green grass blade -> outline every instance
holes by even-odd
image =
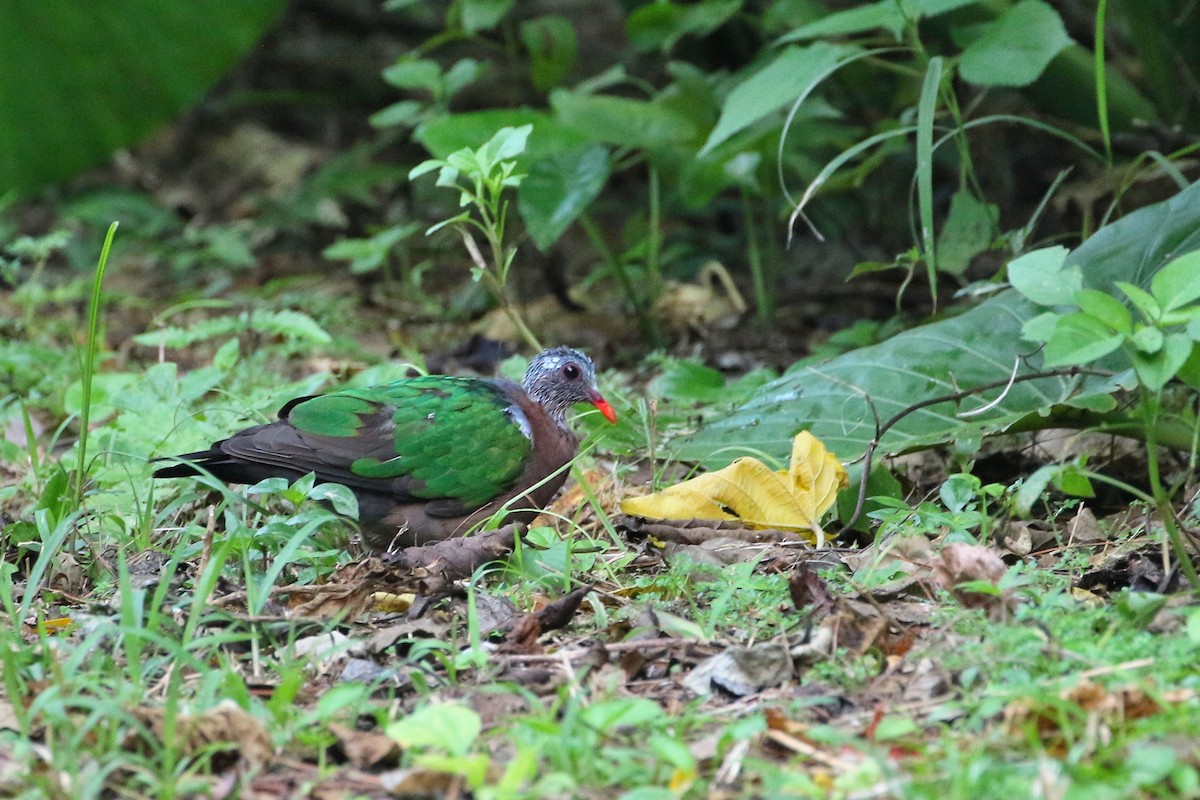
[[[75,489],[76,507],[82,507],[85,483],[84,479],[89,432],[92,386],[98,347],[97,338],[99,312],[102,295],[102,287],[107,261],[119,222],[114,221],[108,228],[94,277],[88,313],[88,332],[82,366],[82,397],[80,437],[77,450],[76,484]]]
[[[918,208],[924,257],[933,303],[937,307],[937,280],[936,241],[933,211],[933,180],[932,176],[934,145],[933,139],[935,115],[943,72],[943,59],[939,56],[931,59],[926,72],[918,105],[916,144]]]
[[[1105,40],[1107,0],[1099,0],[1096,11],[1094,57],[1094,72],[1098,122],[1108,167],[1112,166],[1112,149],[1108,103]]]

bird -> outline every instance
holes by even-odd
[[[204,450],[153,460],[171,462],[152,473],[156,479],[210,474],[226,483],[252,484],[276,475],[293,480],[312,472],[319,481],[346,485],[358,499],[360,529],[364,543],[377,552],[422,545],[465,534],[506,506],[506,522],[528,523],[550,502],[566,480],[566,468],[577,452],[578,440],[567,424],[567,412],[577,404],[590,403],[612,424],[617,414],[596,387],[594,362],[577,350],[561,346],[545,350],[531,360],[521,385],[511,380],[429,375],[293,399],[280,409],[277,421],[246,428]]]

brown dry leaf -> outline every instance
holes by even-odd
[[[763,642],[748,648],[730,648],[698,664],[683,680],[683,684],[695,694],[701,696],[711,694],[715,688],[738,697],[744,697],[781,684],[794,675],[794,665],[786,645],[774,642]]]
[[[368,640],[366,646],[367,653],[381,654],[411,640],[420,639],[443,639],[450,630],[450,621],[433,614],[428,614],[416,619],[405,620],[376,631]]]
[[[807,538],[819,546],[825,538],[819,524],[820,517],[834,504],[838,490],[848,486],[848,476],[843,466],[814,435],[806,431],[794,438],[790,470],[773,471],[757,459],[742,457],[723,469],[704,474],[651,495],[626,499],[619,506],[624,513],[654,519],[712,519],[723,520],[738,519],[751,527],[780,529],[807,533]]]
[[[1082,507],[1072,519],[1068,522],[1067,531],[1069,542],[1079,544],[1089,544],[1107,541],[1110,537],[1102,530],[1094,513],[1088,507]]]
[[[834,610],[836,603],[828,588],[826,581],[806,562],[801,564],[788,578],[789,594],[795,609],[800,611],[811,605],[811,615],[817,619],[826,616]]]
[[[932,564],[942,586],[951,592],[962,605],[969,608],[984,608],[992,615],[1004,615],[1012,599],[1005,591],[999,594],[960,588],[961,583],[984,582],[997,585],[1006,573],[1007,567],[995,551],[984,546],[955,542],[943,548],[937,561]]]
[[[175,741],[189,754],[209,749],[254,766],[262,766],[274,757],[274,749],[270,735],[259,721],[231,700],[225,700],[198,715],[181,714],[176,721],[174,728]],[[134,710],[135,715],[146,724],[154,735],[161,737],[164,731],[164,710],[157,707],[145,707]]]
[[[399,746],[393,739],[381,733],[362,731],[336,724],[330,724],[329,729],[338,739],[340,747],[348,762],[356,768],[365,770],[374,768],[384,763],[393,764],[397,763],[401,753]]]
[[[1077,684],[1060,692],[1060,698],[1079,707],[1089,717],[1089,729],[1095,726],[1110,727],[1161,713],[1164,704],[1177,704],[1194,700],[1196,691],[1186,688],[1157,693],[1152,697],[1141,687],[1134,685],[1107,687],[1086,678]],[[1040,703],[1030,698],[1022,698],[1011,702],[1004,710],[1004,720],[1011,731],[1018,732],[1023,725],[1032,722],[1043,740],[1053,749],[1065,747],[1066,738],[1061,728],[1063,718],[1062,711],[1057,705]]]
[[[445,798],[462,796],[464,780],[461,776],[417,766],[411,768],[386,772],[378,776],[380,785],[394,797],[433,798]]]
[[[295,593],[291,599],[293,603],[290,613],[299,618],[323,620],[340,618],[347,619],[355,618],[370,608],[373,593],[371,585],[363,584],[328,583],[305,587],[304,591]]]

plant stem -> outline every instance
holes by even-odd
[[[660,189],[658,172],[653,166],[649,166],[649,210],[646,264],[652,282],[649,293],[649,297],[657,297],[661,289],[661,265],[660,261],[662,242]]]
[[[1148,477],[1155,506],[1163,524],[1181,570],[1194,591],[1200,591],[1200,580],[1176,521],[1175,514],[1168,495],[1161,481],[1155,424],[1158,416],[1160,400],[1158,393],[1143,392],[1142,409],[1146,419],[1146,442],[1148,462]]]
[[[654,346],[661,345],[661,336],[657,327],[646,311],[641,297],[635,288],[623,261],[615,256],[605,242],[602,234],[587,212],[584,212],[577,218],[595,250],[616,278],[633,309],[643,336]]]
[[[747,236],[748,263],[751,271],[758,319],[766,323],[774,317],[775,307],[774,286],[769,286],[763,263],[761,248],[758,236],[758,231],[748,192],[744,188],[741,192],[742,213]]]

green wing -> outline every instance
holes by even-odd
[[[470,508],[481,506],[513,487],[532,454],[532,443],[512,414],[522,414],[496,385],[479,380],[435,376],[403,380],[371,388],[346,390],[301,401],[280,413],[311,449],[320,450],[318,476],[362,488],[425,500],[453,499]]]

